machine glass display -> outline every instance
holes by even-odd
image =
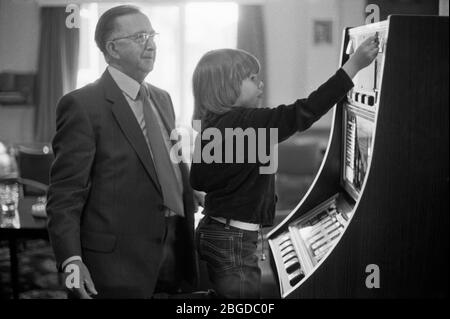
[[[374,122],[365,116],[358,114],[354,111],[348,108],[345,110],[345,138],[344,157],[343,178],[344,186],[351,196],[356,200],[362,187],[368,168],[369,163],[372,153],[372,142],[373,138]]]

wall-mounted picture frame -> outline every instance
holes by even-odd
[[[333,39],[332,38],[332,21],[330,20],[314,20],[313,29],[313,35],[314,43],[315,45],[328,44],[332,44]]]

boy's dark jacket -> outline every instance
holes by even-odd
[[[247,148],[249,143],[245,143],[245,158],[244,163],[225,163],[225,128],[240,128],[244,130],[248,128],[278,128],[278,142],[283,141],[298,131],[303,131],[307,129],[345,96],[348,91],[353,87],[353,83],[345,71],[339,69],[327,82],[323,84],[306,99],[300,99],[289,105],[281,105],[275,108],[253,108],[237,107],[224,114],[210,117],[202,121],[202,132],[209,127],[220,129],[222,139],[222,163],[205,163],[203,157],[200,163],[192,163],[190,175],[190,181],[193,188],[207,193],[205,201],[205,214],[216,217],[223,217],[241,221],[269,226],[273,225],[276,201],[274,182],[274,174],[260,174],[261,162],[251,163],[248,159]],[[201,141],[202,148],[195,148],[194,158],[200,158],[199,153],[210,140]],[[266,133],[267,139],[266,153],[268,155],[269,129]],[[236,154],[236,145],[234,145],[232,154]],[[258,153],[258,143],[255,148]]]

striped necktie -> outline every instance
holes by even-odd
[[[171,162],[169,154],[163,138],[162,129],[158,123],[155,111],[151,105],[145,84],[140,86],[139,94],[143,104],[143,118],[140,123],[143,132],[150,146],[155,168],[157,173],[163,196],[165,206],[180,216],[184,216],[182,189],[182,185],[179,184],[177,180],[173,165]]]

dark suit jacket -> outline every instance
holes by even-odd
[[[59,101],[57,109],[57,131],[53,141],[55,160],[52,167],[47,206],[49,234],[58,265],[71,256],[80,255],[88,268],[100,297],[123,297],[144,298],[152,296],[162,257],[162,243],[165,232],[165,222],[163,200],[158,180],[149,150],[141,130],[131,109],[121,91],[106,70],[98,81],[66,95]],[[180,164],[184,189],[185,224],[179,235],[184,244],[182,270],[185,279],[193,285],[196,279],[196,267],[193,243],[194,221],[194,206],[192,190],[189,185],[187,165]],[[174,127],[175,116],[169,93],[148,84],[152,99],[169,131]]]

